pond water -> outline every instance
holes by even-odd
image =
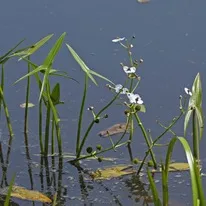
[[[163,130],[155,121],[159,120],[165,124],[169,124],[173,117],[178,115],[179,95],[184,94],[183,87],[191,87],[195,75],[200,71],[204,93],[206,58],[206,46],[205,42],[206,30],[204,23],[206,16],[205,10],[206,4],[205,0],[196,1],[190,0],[174,1],[152,0],[146,4],[141,4],[133,0],[96,1],[92,0],[33,1],[22,0],[17,2],[5,1],[1,3],[1,9],[0,17],[2,21],[1,26],[0,56],[22,39],[26,38],[24,45],[29,45],[51,33],[56,34],[50,42],[32,57],[32,61],[41,64],[52,45],[60,34],[67,31],[66,42],[70,44],[91,68],[107,77],[116,83],[121,83],[126,79],[119,62],[127,63],[127,54],[118,44],[114,44],[111,40],[117,36],[129,38],[135,35],[133,52],[138,59],[143,58],[144,62],[138,70],[142,80],[138,91],[144,100],[148,111],[140,116],[146,128],[151,130],[154,138]],[[52,159],[48,158],[43,165],[39,156],[38,135],[38,108],[34,107],[30,111],[28,141],[30,151],[26,150],[23,129],[23,117],[25,112],[18,106],[25,101],[25,80],[16,85],[12,84],[26,72],[26,64],[12,60],[5,65],[5,96],[10,112],[15,135],[12,146],[7,175],[8,183],[14,174],[16,174],[15,184],[31,189],[53,194],[58,190],[62,196],[62,205],[145,205],[149,204],[147,179],[143,176],[141,180],[132,175],[117,179],[113,179],[109,181],[95,182],[85,179],[82,173],[68,163],[66,157],[62,162],[55,158],[55,167],[51,167]],[[65,153],[74,153],[77,122],[83,88],[83,73],[64,45],[53,66],[66,72],[81,83],[79,84],[67,79],[61,79],[61,95],[65,105],[59,105],[59,112],[62,122],[63,149]],[[170,189],[171,205],[192,205],[190,179],[189,173],[170,174]],[[104,120],[93,129],[86,146],[95,146],[100,143],[105,147],[111,144],[107,138],[100,138],[96,133],[114,124],[126,121],[121,107],[114,105],[108,112],[109,118]],[[99,87],[90,84],[86,107],[93,105],[97,111],[111,99],[112,95],[105,86],[105,82],[98,80]],[[127,148],[123,147],[116,152],[109,152],[104,155],[108,157],[114,157],[118,159],[112,162],[82,161],[82,167],[90,169],[117,164],[131,164]],[[134,138],[132,149],[133,157],[143,158],[146,148],[143,137],[138,135]],[[7,149],[8,139],[8,133],[5,120],[2,116],[0,127],[1,131],[0,139],[4,153]],[[174,160],[185,161],[183,149],[178,145],[173,156]],[[37,86],[32,86],[30,101],[37,105],[39,95]],[[203,173],[206,154],[204,147],[206,141],[203,134],[201,145],[201,157],[203,164]],[[15,199],[16,204],[22,205],[42,205],[42,203],[23,201]],[[82,130],[86,129],[89,121],[93,117],[87,110]],[[179,135],[183,135],[183,126],[182,122],[176,126],[175,130]],[[164,158],[164,153],[156,151],[159,159]],[[163,141],[167,142],[172,135],[167,135]],[[161,192],[161,184],[157,184]],[[160,174],[155,178],[160,180]],[[206,181],[203,176],[203,186]],[[188,141],[192,137],[188,135]]]

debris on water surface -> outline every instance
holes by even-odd
[[[98,134],[100,137],[106,137],[114,135],[125,132],[126,129],[128,130],[126,132],[129,132],[130,127],[131,126],[127,125],[127,123],[120,123],[113,125],[114,126],[108,128],[105,130],[100,131]]]
[[[151,1],[149,0],[137,0],[137,2],[142,3],[149,3]]]
[[[28,108],[31,108],[35,106],[33,103],[28,103]],[[26,103],[24,103],[20,104],[21,109],[22,108],[25,108],[26,107]]]

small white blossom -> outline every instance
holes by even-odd
[[[139,61],[140,63],[144,63],[142,62],[145,60],[141,59]]]
[[[121,38],[119,37],[117,38],[112,40],[112,42],[117,43],[117,42],[121,42],[121,41],[125,40],[125,37]]]
[[[127,92],[127,96],[131,104],[143,104],[143,100],[141,98],[138,94],[128,93]]]
[[[184,89],[185,93],[191,96],[192,96],[192,92],[190,91],[191,90],[185,87]]]
[[[123,66],[123,69],[126,74],[136,73],[134,72],[136,72],[136,68],[134,67]]]
[[[130,48],[133,48],[133,44],[132,45],[131,43]]]
[[[117,84],[114,89],[115,89],[115,92],[118,93],[120,92],[120,94],[126,94],[130,91],[126,88],[122,88],[124,87],[120,84]],[[119,91],[122,90],[121,92]]]

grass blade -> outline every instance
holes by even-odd
[[[5,202],[4,201],[4,206],[9,206],[10,204],[10,200],[12,189],[15,179],[15,174],[12,178],[12,179],[10,183],[8,191]]]

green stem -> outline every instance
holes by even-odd
[[[197,117],[195,109],[193,109],[193,124],[192,122],[193,126],[193,154],[196,160],[199,160],[200,159],[199,144],[199,139],[198,124]]]
[[[95,118],[90,124],[86,132],[85,133],[85,134],[82,140],[78,151],[76,157],[79,158],[81,154],[81,152],[85,143],[86,139],[87,139],[88,135],[92,128],[95,123]],[[115,95],[113,99],[104,107],[97,113],[96,118],[98,118],[101,114],[103,112],[115,101],[118,96],[120,92],[116,95]]]
[[[62,154],[62,145],[61,134],[61,130],[59,125],[60,119],[59,119],[57,111],[51,99],[50,95],[48,95],[48,102],[53,114],[54,119],[55,123],[56,134],[58,146],[59,154],[60,157]],[[50,91],[49,86],[49,85],[48,83],[47,89],[48,91],[46,92],[49,92]]]
[[[1,86],[3,92],[4,90],[4,64],[2,63],[1,77]],[[1,115],[2,102],[0,97],[0,113]]]
[[[55,145],[54,136],[55,122],[54,117],[53,115],[52,122],[52,130],[51,135],[52,133],[51,142],[51,154],[53,155],[55,151]]]
[[[39,103],[39,135],[40,149],[42,155],[44,152],[43,142],[42,129],[42,98]]]
[[[151,147],[151,143],[150,142],[146,131],[140,119],[137,114],[136,112],[134,115],[141,130],[145,139],[148,149],[149,148]],[[154,166],[155,170],[157,168],[157,164],[154,153],[153,152],[151,148],[150,153]]]
[[[80,142],[81,134],[82,123],[84,110],[85,102],[87,93],[88,81],[88,77],[85,73],[85,75],[84,90],[82,100],[80,111],[78,123],[77,137],[76,142],[76,155],[78,158],[80,154],[82,149],[80,145]],[[83,146],[84,143],[82,143],[81,145]],[[85,141],[84,138],[83,140]]]
[[[85,159],[96,156],[97,155],[104,153],[108,151],[113,150],[124,145],[128,144],[129,141],[126,141],[120,144],[114,144],[114,146],[112,146],[101,151],[97,152],[96,151],[94,155],[94,153],[87,155],[83,156],[79,156],[79,157],[73,160],[70,161],[73,162],[77,162],[77,161]]]
[[[141,164],[138,170],[137,175],[140,174],[141,171],[146,159],[149,154],[149,153],[153,147],[156,143],[157,142],[169,131],[170,131],[170,129],[174,126],[184,113],[184,110],[181,110],[181,112],[179,116],[177,118],[173,119],[172,123],[166,128],[164,132],[157,137],[152,143],[150,147],[147,151],[144,158],[143,159]]]
[[[8,129],[9,131],[10,137],[13,137],[14,134],[12,128],[10,118],[8,109],[5,101],[3,92],[1,86],[0,89],[0,98],[2,101],[3,105],[6,118],[7,122]]]
[[[29,98],[30,84],[30,76],[28,76],[27,78],[27,82],[26,97],[26,104],[25,108],[24,121],[24,133],[27,133],[28,131],[28,104]],[[28,62],[28,74],[30,71],[30,65]],[[30,60],[30,57],[28,57],[28,60]]]
[[[45,132],[45,136],[44,151],[44,155],[47,156],[48,154],[49,140],[49,135],[50,121],[51,108],[49,104],[47,106],[46,122]]]

